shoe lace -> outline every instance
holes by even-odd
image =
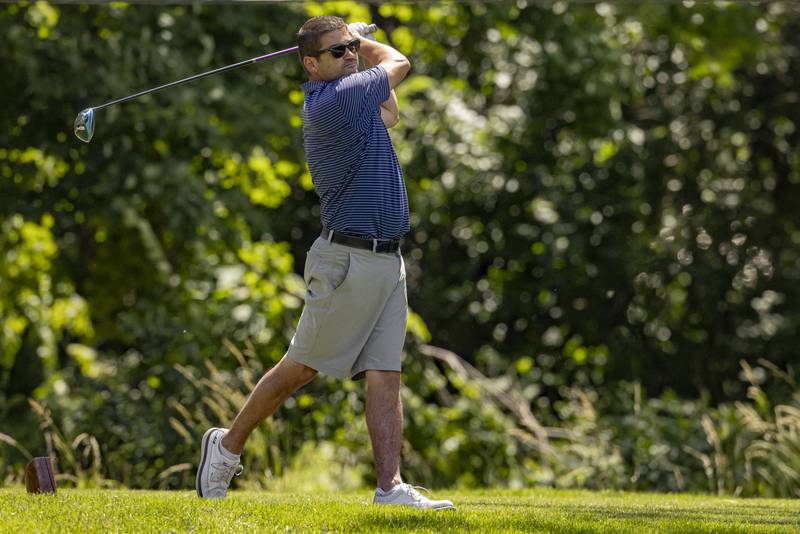
[[[409,484],[406,484],[407,492],[416,502],[421,502],[429,500],[428,498],[418,492],[417,489],[422,490],[429,494],[432,493],[428,489],[422,486],[413,486]]]
[[[212,482],[219,482],[223,481],[227,484],[230,484],[231,479],[235,476],[241,475],[244,469],[242,464],[236,464],[218,463],[216,464],[212,464],[213,470],[210,478]]]

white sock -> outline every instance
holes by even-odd
[[[391,490],[385,491],[379,487],[377,489],[377,493],[380,495],[387,495],[393,493],[394,491],[397,487],[397,484],[390,489]]]
[[[218,444],[218,448],[223,457],[230,461],[234,461],[238,462],[241,455],[235,454],[227,450],[222,444],[222,440],[220,440]]]

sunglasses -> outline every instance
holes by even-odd
[[[332,57],[338,59],[343,57],[348,49],[353,53],[357,53],[360,48],[360,39],[356,38],[346,43],[340,43],[327,48],[309,54],[310,56],[317,57],[326,52],[330,53]]]

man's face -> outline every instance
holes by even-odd
[[[325,52],[316,57],[306,56],[304,62],[309,73],[309,79],[316,81],[331,81],[358,71],[358,54],[347,48],[343,57],[336,58],[329,52]],[[345,44],[356,38],[345,28],[328,32],[322,35],[320,39],[320,50],[339,44]]]

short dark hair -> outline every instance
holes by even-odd
[[[326,33],[347,28],[347,24],[342,18],[335,16],[318,16],[310,19],[303,24],[296,36],[299,56],[302,63],[303,58],[319,50],[321,37]]]

